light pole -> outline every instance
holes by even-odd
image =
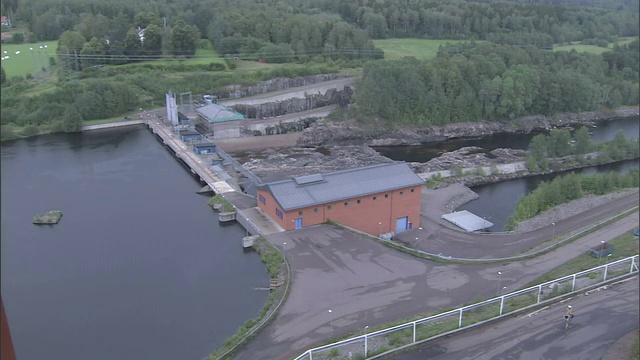
[[[604,249],[605,245],[605,241],[601,241],[601,248],[599,256],[599,265],[601,265],[601,262]]]
[[[501,294],[500,293],[500,288],[501,276],[502,274],[499,270],[498,275],[498,280],[497,291],[497,295]]]
[[[246,235],[248,238],[249,234],[248,228],[249,224],[249,219],[247,218],[245,218],[246,224],[245,229],[246,227]]]
[[[380,238],[382,234],[381,230],[382,222],[380,222],[378,223],[379,227],[379,236]]]
[[[552,222],[552,242],[555,238],[555,222]]]
[[[331,316],[330,322],[331,336],[332,338],[333,336],[333,323],[332,325],[333,318],[332,320],[332,315],[329,316]],[[332,312],[332,311],[330,308],[328,311],[329,314],[333,313]]]
[[[503,295],[506,291],[507,287],[505,285],[502,289],[501,294],[499,295]]]
[[[285,242],[283,242],[283,247],[282,245],[283,253],[283,257],[286,261],[286,251],[285,247],[287,243]]]

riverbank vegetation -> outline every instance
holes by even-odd
[[[529,155],[527,159],[527,169],[532,172],[555,170],[560,170],[566,166],[566,162],[576,162],[587,165],[595,165],[640,157],[640,148],[638,140],[626,137],[623,131],[619,131],[613,140],[596,144],[591,139],[589,132],[586,127],[581,127],[572,134],[568,129],[552,129],[548,135],[540,134],[533,137],[529,145]]]
[[[560,176],[549,182],[543,182],[533,191],[519,200],[517,204],[514,212],[510,217],[507,224],[506,229],[511,230],[515,228],[518,222],[531,218],[545,211],[554,207],[588,195],[602,195],[623,189],[636,188],[640,187],[640,170],[633,170],[628,173],[623,175],[615,172],[611,172],[604,174],[571,174]]]

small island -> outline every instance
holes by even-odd
[[[33,224],[57,224],[59,221],[62,215],[62,211],[57,210],[53,210],[47,212],[43,214],[35,215],[33,218]]]

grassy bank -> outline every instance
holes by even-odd
[[[621,38],[618,42],[609,44],[608,47],[602,47],[595,45],[585,45],[580,43],[564,45],[554,46],[552,51],[569,51],[574,50],[578,52],[585,52],[593,54],[601,54],[605,52],[609,51],[613,48],[615,44],[619,45],[624,45],[629,43],[638,38],[636,37],[629,37],[627,38]]]
[[[586,252],[582,255],[551,271],[545,274],[531,283],[525,286],[525,288],[546,282],[598,266],[607,262],[611,262],[636,255],[640,252],[639,241],[639,237],[634,235],[631,231],[608,242],[616,248],[612,255],[604,259],[599,259],[590,255]]]

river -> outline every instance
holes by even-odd
[[[462,206],[457,210],[467,210],[494,223],[491,231],[504,231],[508,218],[514,210],[519,198],[535,189],[541,181],[549,181],[560,174],[549,174],[551,175],[537,176],[475,187],[471,188],[481,197]],[[375,147],[376,151],[392,159],[411,162],[425,162],[437,156],[443,152],[456,150],[468,146],[477,146],[489,151],[499,148],[505,148],[526,149],[531,139],[535,134],[497,134],[491,136],[472,139],[461,139],[439,142],[427,143],[417,146],[379,147]],[[638,139],[640,132],[640,116],[632,116],[597,122],[595,127],[589,128],[592,140],[596,143],[613,140],[618,132],[622,130],[628,138]],[[638,160],[633,160],[578,170],[576,172],[599,172],[616,171],[624,173],[639,166]]]
[[[374,149],[383,155],[394,160],[413,162],[426,162],[438,156],[444,152],[454,151],[463,147],[472,146],[480,147],[488,151],[500,148],[527,149],[530,141],[535,134],[495,134],[495,135],[478,138],[466,139],[459,139],[437,142],[430,142],[415,146],[392,146],[374,147]],[[598,122],[596,128],[588,128],[592,134],[591,139],[595,142],[600,142],[613,140],[616,134],[619,130],[623,130],[628,138],[638,139],[640,132],[640,116],[633,116]]]
[[[605,173],[610,171],[622,173],[624,174],[633,169],[638,169],[640,165],[640,161],[636,159],[598,166],[545,175],[536,176],[473,187],[471,189],[479,195],[479,198],[467,203],[456,210],[467,210],[495,224],[490,230],[495,232],[499,232],[504,230],[509,217],[515,209],[518,201],[520,197],[527,194],[536,189],[540,182],[545,181],[547,182],[558,176],[573,172],[580,173]]]
[[[201,359],[217,348],[248,319],[256,317],[268,298],[268,291],[255,290],[269,285],[269,277],[257,253],[242,251],[241,239],[245,233],[239,225],[221,226],[212,210],[206,204],[207,198],[195,193],[201,186],[143,125],[119,129],[94,131],[81,134],[53,134],[3,143],[1,149],[1,287],[17,358],[21,360],[60,359],[72,360],[155,359]],[[55,209],[62,210],[64,214],[59,224],[39,226],[31,224],[34,214]]]

